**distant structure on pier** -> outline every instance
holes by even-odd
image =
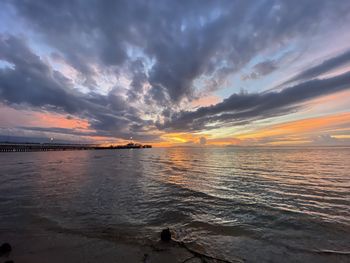
[[[148,148],[152,148],[152,145],[144,145],[131,142],[125,145],[110,146],[113,148],[120,149],[133,149]]]

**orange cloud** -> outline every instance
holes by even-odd
[[[260,145],[264,144],[271,145],[291,145],[311,143],[314,136],[326,133],[331,135],[335,138],[347,138],[350,136],[343,133],[350,132],[350,112],[345,113],[335,114],[321,117],[311,118],[294,121],[278,124],[266,126],[254,131],[240,134],[235,136],[222,138],[212,138],[213,134],[208,134],[172,133],[165,134],[160,137],[164,140],[163,141],[155,144],[155,146],[164,147],[168,147],[180,145],[195,145],[199,143],[199,138],[203,136],[207,138],[207,146],[245,145]]]
[[[350,131],[350,113],[346,112],[348,113],[343,113],[314,118],[309,118],[280,124],[272,125],[268,126],[251,133],[243,134],[238,135],[237,138],[242,140],[251,139],[259,139],[271,137],[284,136],[290,136],[291,139],[297,136],[304,135],[310,135],[324,133],[330,133],[338,131],[339,128],[344,129],[344,127]]]
[[[311,111],[316,113],[329,111],[327,112],[329,112],[333,110],[348,108],[350,95],[350,90],[346,90],[346,91],[339,92],[325,96],[323,96],[307,102],[307,106],[308,105],[312,107]]]
[[[49,127],[62,128],[84,130],[88,130],[89,124],[87,120],[82,119],[74,117],[68,117],[62,114],[45,112],[41,112],[26,110],[12,108],[4,105],[0,105],[0,109],[1,113],[0,118],[1,127],[14,127],[18,126],[31,127]]]
[[[211,95],[213,96],[208,96],[200,98],[191,102],[191,105],[194,107],[200,107],[213,105],[219,103],[221,99],[217,96]]]
[[[40,126],[49,127],[66,128],[71,129],[84,130],[88,129],[89,125],[88,121],[86,120],[70,117],[72,118],[67,118],[67,116],[62,115],[58,114],[48,113],[34,113],[34,118],[35,118],[31,123],[32,125],[36,125]]]

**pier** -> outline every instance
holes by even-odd
[[[88,144],[67,144],[45,143],[0,143],[0,152],[26,152],[49,151],[61,151],[84,150],[102,150],[125,149],[133,149],[152,148],[152,145],[131,144],[123,145],[112,146],[114,145],[108,146],[103,146]]]

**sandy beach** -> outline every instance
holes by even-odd
[[[156,263],[167,262],[182,262],[194,256],[184,248],[181,247],[174,242],[167,243],[161,242],[147,245],[131,244],[122,243],[117,241],[109,241],[72,234],[39,231],[34,234],[24,233],[9,233],[1,237],[2,241],[10,242],[12,247],[11,253],[7,256],[1,256],[1,261],[12,260],[15,262],[30,263],[46,262],[55,263],[60,263],[65,262],[70,263],[103,262],[107,263],[112,262],[152,262]],[[194,258],[185,262],[201,262],[199,258]]]

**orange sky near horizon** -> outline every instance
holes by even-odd
[[[337,139],[350,139],[350,112],[344,112],[342,113],[332,114],[324,116],[308,118],[264,126],[251,131],[235,133],[231,136],[218,138],[209,132],[205,133],[188,133],[184,132],[176,133],[164,133],[160,134],[161,141],[151,142],[153,141],[139,143],[148,143],[156,147],[193,146],[199,146],[201,137],[206,138],[205,146],[250,145],[288,145],[309,143],[312,142],[311,138],[318,135],[326,134]],[[10,126],[12,122],[16,123],[20,122],[25,127],[37,126],[44,127],[50,127],[72,129],[83,132],[95,132],[89,128],[89,122],[83,119],[66,117],[66,115],[54,113],[28,111],[1,106],[1,111],[7,113],[0,117],[1,124],[6,124]],[[123,143],[128,142],[125,140],[111,140],[111,138],[102,136],[87,135],[85,139],[106,145]],[[322,98],[322,102],[330,98]],[[333,97],[340,95],[331,95]]]
[[[214,138],[209,134],[172,133],[164,134],[162,137],[163,141],[158,143],[154,143],[154,146],[160,147],[187,146],[199,145],[199,141],[201,137],[206,137],[206,146],[249,145],[299,145],[305,143],[311,143],[314,136],[327,134],[333,138],[350,138],[350,112],[342,113],[293,121],[269,125],[251,132],[236,134],[231,137],[219,138]]]
[[[246,139],[251,138],[257,139],[267,137],[283,135],[292,135],[322,133],[333,133],[338,131],[338,127],[347,125],[346,130],[350,131],[350,113],[340,113],[340,114],[311,118],[303,119],[269,126],[262,128],[258,131],[245,134],[238,135],[237,138],[242,140]]]

